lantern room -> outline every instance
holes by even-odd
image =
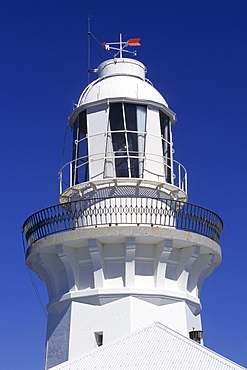
[[[125,179],[128,183],[139,182],[139,184],[144,182],[153,183],[157,186],[164,188],[177,199],[187,199],[187,181],[185,168],[173,158],[172,126],[176,120],[176,115],[170,109],[162,96],[145,77],[146,69],[141,62],[127,58],[118,58],[105,61],[97,68],[98,79],[94,80],[82,93],[76,108],[69,119],[69,123],[73,131],[72,161],[63,167],[60,173],[62,199],[66,197],[73,200],[78,198],[78,190],[82,194],[85,184],[98,182],[103,183],[114,179],[120,183]]]

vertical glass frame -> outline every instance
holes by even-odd
[[[171,140],[171,122],[170,118],[166,114],[161,111],[159,111],[160,123],[161,137],[162,141],[163,155],[164,163],[165,179],[167,183],[172,183],[173,178],[172,177],[172,161]]]
[[[73,161],[72,163],[73,185],[80,183],[85,182],[89,180],[89,173],[88,150],[87,126],[87,113],[85,109],[84,111],[80,112],[77,118],[73,128],[73,140],[72,155]]]
[[[143,177],[144,163],[144,157],[146,133],[146,125],[147,107],[144,105],[138,105],[130,103],[110,103],[109,112],[109,119],[106,143],[106,150],[104,172],[104,178],[113,177],[141,178]]]

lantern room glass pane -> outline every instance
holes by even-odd
[[[74,125],[73,140],[73,153],[72,151],[73,159],[73,172],[74,176],[73,183],[76,184],[90,180],[89,179],[88,154],[87,124],[86,111],[82,111],[78,116],[76,124]]]
[[[146,106],[139,106],[141,105],[137,106],[137,124],[138,138],[138,142],[139,162],[139,172],[140,176],[138,177],[143,177],[144,164],[145,150],[146,127],[146,110],[147,110]]]
[[[136,114],[136,110],[137,106],[135,104],[131,104],[125,103],[124,106],[125,110],[126,128],[128,130],[133,131],[137,131],[137,125]]]
[[[126,139],[124,129],[125,129],[124,124],[124,119],[123,114],[122,103],[116,103],[110,105],[110,110],[109,114],[111,135],[112,144],[115,160],[115,171],[117,177],[128,177],[128,165],[127,160],[126,143]]]
[[[119,132],[121,133],[112,133],[112,137],[113,149],[115,157],[115,162],[116,176],[119,177],[128,177],[128,166],[127,157],[126,144],[126,140],[124,132]]]
[[[73,165],[75,164],[74,160],[76,159],[77,149],[78,130],[78,120],[79,122],[78,116],[74,124],[73,129],[73,140],[72,153],[72,157]]]
[[[172,175],[171,162],[172,164],[171,157],[171,133],[170,122],[170,118],[162,112],[161,111],[159,112],[160,118],[160,125],[162,142],[163,152],[164,163],[165,175],[166,182],[171,183],[172,183]]]
[[[134,157],[138,157],[138,144],[137,123],[137,113],[136,115],[137,106],[133,104],[130,104],[126,103],[125,105],[124,103],[125,112],[126,128],[128,132],[127,135],[128,152],[129,156],[130,167],[131,177],[139,178],[139,173],[138,158],[134,158]]]
[[[111,132],[112,131],[124,130],[124,121],[123,116],[122,103],[113,103],[115,104],[110,104],[110,109],[109,116],[111,128]]]
[[[144,151],[146,130],[146,107],[128,103],[110,103],[109,122],[109,126],[107,136],[104,177],[113,177],[113,172],[116,177],[133,177],[138,178],[143,176]]]

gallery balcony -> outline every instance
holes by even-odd
[[[219,216],[213,212],[202,207],[192,204],[175,200],[158,198],[142,197],[108,197],[104,198],[99,198],[87,199],[55,205],[37,212],[30,216],[25,222],[23,226],[23,230],[28,246],[41,239],[50,235],[80,228],[91,228],[107,226],[114,227],[127,225],[141,227],[141,226],[171,228],[184,230],[202,235],[207,237],[218,243],[220,239],[223,226],[223,222]]]

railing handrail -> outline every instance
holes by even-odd
[[[126,129],[114,130],[108,130],[108,128],[105,132],[103,129],[103,131],[95,133],[90,133],[90,136],[88,133],[83,137],[80,139],[76,139],[75,138],[74,143],[77,144],[90,138],[96,137],[99,136],[108,136],[109,134],[116,133],[132,133],[140,135],[147,135],[147,133],[149,137],[159,138],[163,141],[170,145],[172,145],[173,144],[169,141],[161,134],[161,136],[157,134],[152,133],[148,133],[145,129],[145,131],[133,130]]]
[[[147,156],[150,162],[159,163],[159,158],[163,158],[162,159],[164,166],[173,172],[172,175],[178,174],[177,182],[174,184],[174,180],[176,176],[172,178],[172,183],[176,186],[187,194],[187,172],[185,167],[179,162],[172,158],[169,158],[165,156],[161,156],[153,153],[142,153],[144,152],[131,151],[131,154],[128,155],[129,158],[138,158],[144,162]],[[100,153],[83,156],[70,161],[63,165],[58,174],[60,182],[60,193],[64,192],[63,191],[63,185],[70,187],[76,185],[72,183],[68,184],[63,178],[63,172],[67,166],[71,172],[74,164],[76,168],[78,168],[87,165],[91,161],[95,162],[104,160],[113,160],[116,158],[112,152],[103,152],[105,153]],[[127,155],[118,155],[117,158],[125,158]],[[161,175],[157,173],[156,175],[160,178],[161,176],[165,177],[165,175]],[[85,161],[83,162],[76,166],[76,163],[80,161]],[[72,173],[70,173],[70,178],[73,179]],[[182,168],[182,174],[180,173]],[[120,151],[116,153],[121,153]]]
[[[106,197],[85,199],[77,201],[60,204],[46,208],[31,215],[23,224],[23,231],[29,246],[33,243],[49,235],[79,228],[85,228],[94,226],[115,225],[143,225],[169,227],[190,231],[203,235],[219,243],[223,225],[221,218],[215,213],[205,208],[189,203],[168,199],[144,197],[127,197]]]

